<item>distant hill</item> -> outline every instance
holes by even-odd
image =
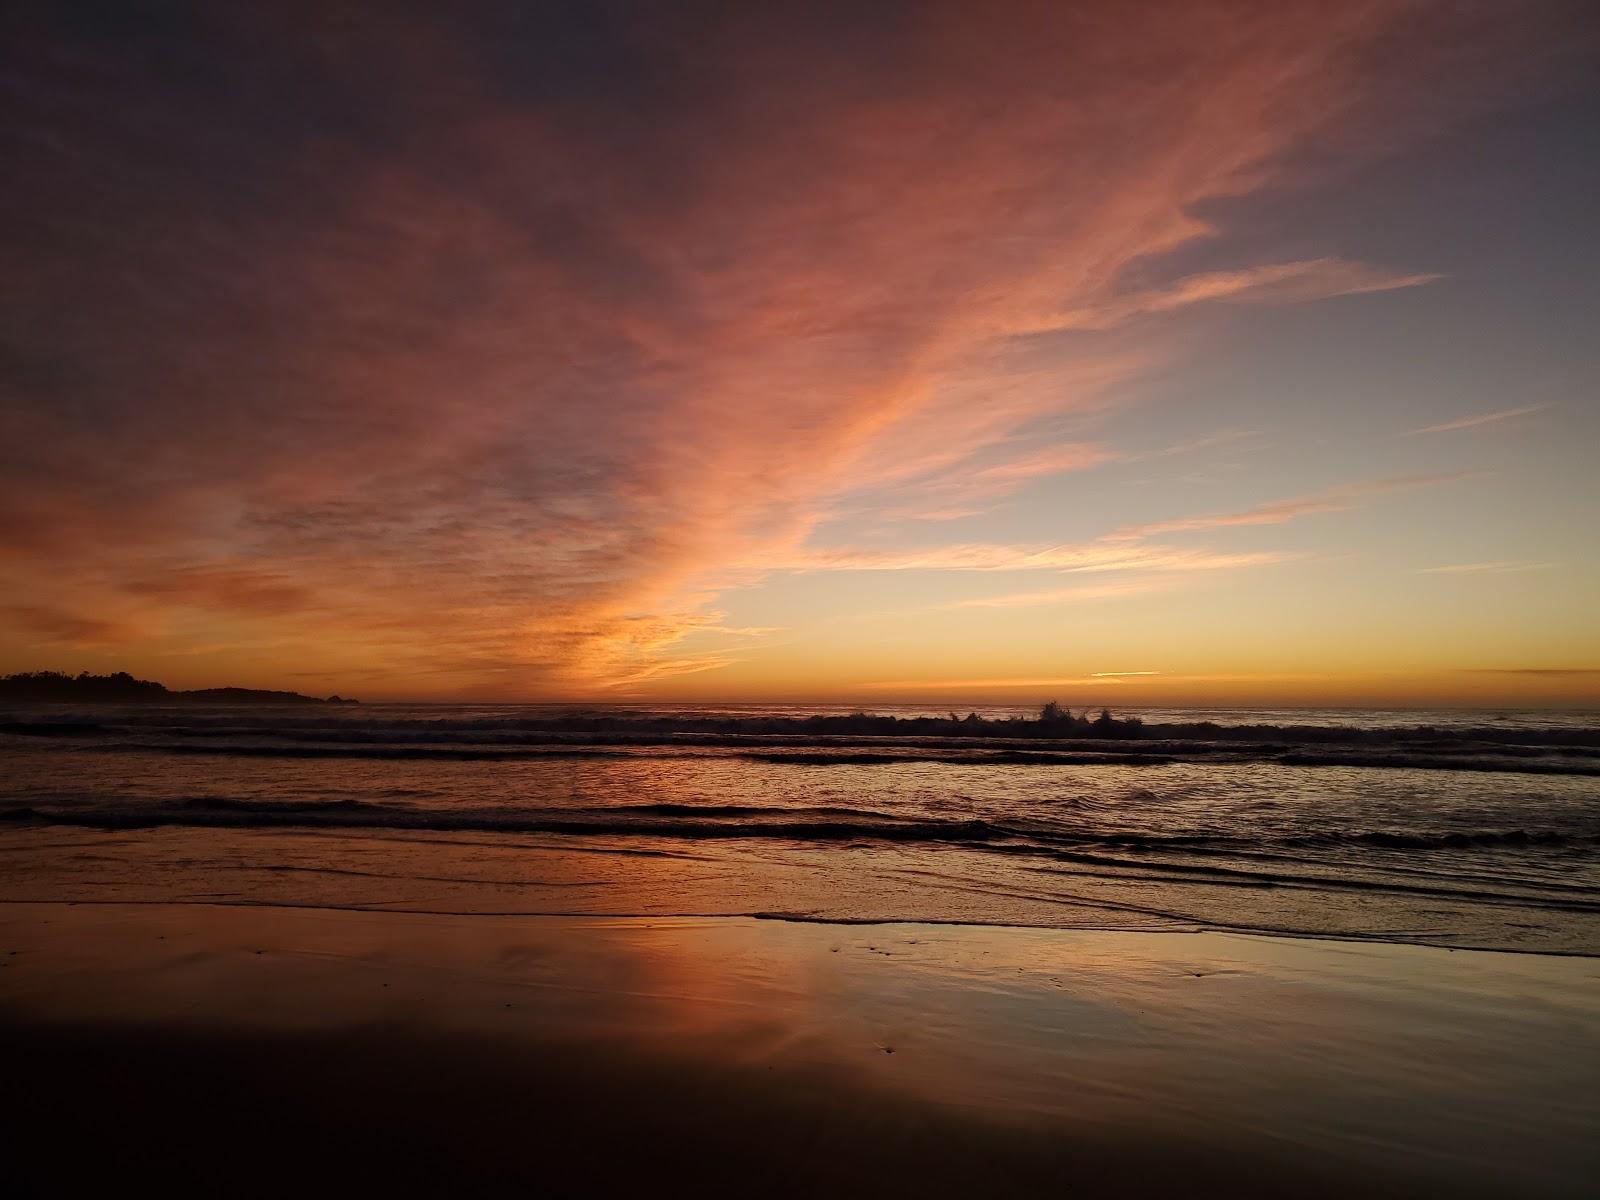
[[[108,675],[70,674],[51,671],[39,671],[0,676],[0,702],[181,703],[242,704],[351,704],[359,702],[334,695],[324,699],[293,692],[229,687],[174,691],[157,682],[137,679],[123,671]]]

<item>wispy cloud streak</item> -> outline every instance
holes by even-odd
[[[968,572],[1033,571],[1080,572],[1147,571],[1181,572],[1231,569],[1282,561],[1287,555],[1276,552],[1233,553],[1156,545],[1132,545],[1120,540],[1058,545],[1027,545],[971,543],[908,549],[834,549],[804,550],[763,564],[770,570],[811,571],[945,571]]]
[[[1194,275],[1167,286],[1123,296],[1094,307],[1063,313],[1051,326],[1064,330],[1107,330],[1139,317],[1161,315],[1203,303],[1270,304],[1303,303],[1337,297],[1411,288],[1431,283],[1442,277],[1435,273],[1401,273],[1386,271],[1365,264],[1327,258],[1266,265]]]
[[[1413,436],[1473,429],[1513,420],[1547,410],[1553,406],[1549,402],[1464,417],[1407,431],[1404,436]]]
[[[1469,563],[1442,565],[1417,569],[1417,573],[1450,575],[1469,574],[1509,574],[1548,569],[1556,565],[1548,562],[1505,561],[1486,561]]]
[[[900,692],[904,693],[926,690],[962,690],[975,692],[1004,689],[1028,689],[1058,687],[1073,687],[1100,684],[1116,686],[1123,682],[1119,677],[1102,674],[1089,674],[1077,676],[1065,676],[875,681],[863,685],[866,689]]]
[[[1366,481],[1344,485],[1308,495],[1283,500],[1240,512],[1205,514],[1125,527],[1111,536],[1117,538],[1138,539],[1161,534],[1246,526],[1281,525],[1307,515],[1348,511],[1372,496],[1427,487],[1477,477],[1480,472],[1464,471]]]
[[[958,609],[1000,609],[1048,606],[1109,599],[1118,599],[1165,589],[1171,586],[1170,581],[1157,578],[1146,578],[1120,583],[1010,593],[952,602],[948,607]]]

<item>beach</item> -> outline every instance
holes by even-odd
[[[141,1177],[184,1189],[256,1194],[339,1184],[478,1191],[505,1186],[642,1186],[796,1194],[1019,1194],[1081,1186],[1103,1194],[1580,1196],[1597,1168],[1592,1101],[1600,1052],[1600,966],[1594,959],[1206,933],[1140,933],[914,924],[839,925],[732,918],[491,917],[251,906],[11,903],[0,912],[0,1008],[9,1060],[4,1116],[10,1173],[32,1195]]]
[[[834,714],[843,729],[784,713],[575,713],[532,706],[187,706],[18,708],[0,735],[0,1022],[9,1077],[0,1117],[12,1176],[29,1196],[155,1180],[185,1195],[347,1189],[485,1194],[532,1187],[783,1195],[1409,1196],[1577,1197],[1595,1177],[1600,1046],[1600,814],[1594,806],[1595,722],[1549,715],[1258,714],[1249,726],[1176,711],[1123,738],[1061,737],[1002,710],[933,737],[937,713]]]

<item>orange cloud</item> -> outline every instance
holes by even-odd
[[[42,606],[12,605],[0,610],[8,622],[49,644],[58,644],[81,648],[125,644],[135,641],[144,635],[144,630],[133,622],[83,615]]]
[[[1138,539],[1160,534],[1242,526],[1279,525],[1307,515],[1346,511],[1370,496],[1431,486],[1476,477],[1479,472],[1453,472],[1439,474],[1375,480],[1344,485],[1306,496],[1283,500],[1241,512],[1208,514],[1126,527],[1113,534],[1113,538]]]
[[[1287,556],[1279,553],[1217,553],[1199,549],[1136,544],[1105,540],[1089,543],[1040,546],[972,543],[900,550],[846,549],[802,551],[766,564],[769,570],[816,571],[865,571],[910,570],[980,572],[1043,570],[1065,572],[1152,571],[1192,571],[1237,568],[1281,561]]]
[[[202,42],[147,59],[42,19],[11,47],[17,150],[0,210],[11,233],[4,328],[27,333],[0,380],[0,557],[14,581],[6,624],[23,642],[69,626],[39,613],[135,611],[150,630],[204,617],[204,641],[257,646],[267,674],[324,653],[393,691],[560,693],[716,668],[727,656],[678,652],[724,591],[778,569],[1196,570],[1275,559],[1148,546],[974,546],[834,552],[811,546],[815,530],[849,499],[910,489],[913,511],[958,513],[1047,474],[1099,462],[1092,444],[1047,443],[1052,420],[1099,407],[1171,353],[1152,327],[1201,300],[1296,301],[1423,282],[1332,258],[1252,266],[1129,291],[1130,272],[1215,232],[1196,206],[1259,188],[1307,138],[1362,127],[1374,102],[1368,56],[1414,34],[1400,0],[1358,5],[1088,7],[929,4],[912,19],[829,23],[749,5],[710,25],[685,8],[604,32],[590,60],[559,41],[513,37],[486,16],[241,10],[206,24]],[[1428,33],[1405,70],[1405,86],[1432,86],[1446,41]],[[1170,531],[1290,519],[1283,508],[1165,525]],[[1019,360],[1041,330],[1098,333]],[[191,91],[228,62],[228,87]],[[1304,512],[1348,502],[1337,494],[1300,502]]]
[[[897,691],[903,693],[924,690],[967,690],[975,692],[998,690],[1082,686],[1098,684],[1120,685],[1121,679],[1100,674],[1078,676],[954,679],[926,680],[897,680],[872,682],[860,685],[869,690]]]
[[[882,520],[949,521],[982,514],[990,503],[1010,495],[1036,480],[1087,469],[1115,460],[1120,456],[1101,445],[1069,441],[1022,452],[1001,444],[994,451],[1008,456],[983,467],[968,461],[942,466],[928,476],[890,490],[896,502],[873,513]]]
[[[1153,578],[1123,583],[1009,593],[954,602],[946,607],[955,608],[999,609],[1050,606],[1124,597],[1162,590],[1171,586],[1170,581]]]
[[[1503,574],[1548,569],[1556,564],[1546,562],[1490,561],[1445,565],[1418,569],[1417,573],[1426,574]]]
[[[1171,285],[1122,296],[1095,307],[1064,313],[1051,327],[1061,329],[1106,330],[1138,317],[1163,314],[1197,304],[1218,301],[1259,304],[1305,303],[1322,299],[1415,287],[1434,282],[1442,276],[1432,273],[1397,273],[1330,257],[1200,274],[1181,279]]]
[[[193,607],[269,616],[294,612],[309,607],[313,597],[309,588],[283,574],[247,568],[208,566],[204,567],[180,567],[127,582],[123,588],[129,595]]]

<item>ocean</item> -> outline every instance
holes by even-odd
[[[1145,722],[1137,738],[1020,739],[999,724],[1032,710],[985,706],[988,737],[964,737],[944,720],[901,736],[795,730],[802,715],[849,716],[852,707],[766,706],[350,705],[13,706],[0,714],[0,900],[275,906],[435,913],[670,917],[738,915],[811,922],[943,922],[1111,930],[1212,930],[1600,956],[1600,712],[1125,709]],[[937,706],[875,706],[873,714],[943,719]]]

